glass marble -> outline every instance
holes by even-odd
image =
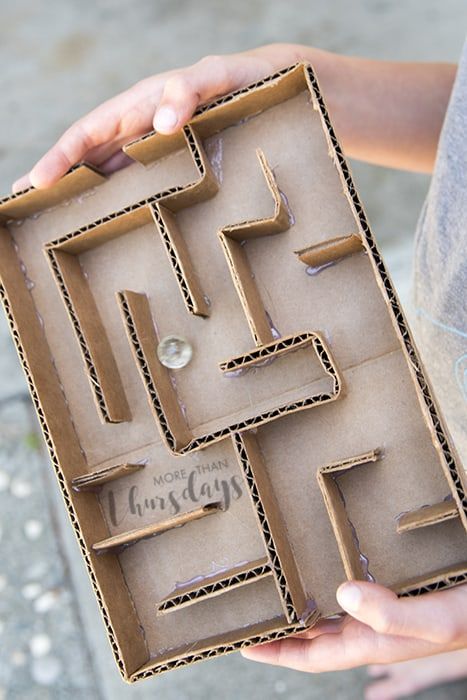
[[[159,343],[157,349],[157,356],[162,365],[170,369],[180,369],[184,367],[190,362],[193,352],[192,347],[188,341],[180,336],[171,335],[163,338]]]

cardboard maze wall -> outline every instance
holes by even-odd
[[[1,294],[70,515],[79,539],[122,676],[132,680],[287,633],[337,612],[334,591],[345,577],[377,580],[406,595],[458,583],[467,579],[465,524],[467,506],[461,472],[447,439],[404,320],[333,133],[311,68],[302,63],[200,110],[189,125],[173,138],[151,134],[126,148],[135,163],[107,179],[85,165],[74,169],[48,192],[30,190],[1,201]],[[159,341],[173,334],[187,338],[194,356],[183,369],[169,370],[158,360]]]

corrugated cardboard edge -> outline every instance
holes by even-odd
[[[434,446],[437,450],[448,482],[459,509],[461,519],[467,531],[467,497],[461,462],[449,437],[438,405],[434,398],[431,386],[423,372],[420,357],[390,277],[387,271],[375,240],[372,234],[361,202],[357,193],[349,167],[345,159],[331,123],[328,112],[312,67],[305,63],[304,65],[313,100],[314,108],[319,112],[328,143],[329,151],[341,179],[344,193],[358,222],[368,255],[375,272],[375,278],[388,305],[391,320],[401,343],[416,389],[418,399],[431,433]]]
[[[446,589],[455,585],[459,585],[467,582],[467,561],[453,568],[447,577],[446,572],[442,571],[434,572],[426,577],[422,582],[414,580],[410,580],[394,585],[392,588],[400,597],[417,596],[425,593],[438,591]]]
[[[188,426],[184,425],[184,420],[168,370],[157,361],[156,352],[158,338],[153,324],[145,323],[145,341],[142,340],[141,325],[142,316],[136,321],[136,312],[141,313],[141,306],[147,320],[151,316],[146,295],[128,291],[117,293],[117,298],[128,339],[147,395],[148,401],[165,444],[172,453],[181,455],[198,450],[233,434],[254,428],[285,415],[334,401],[340,397],[342,389],[342,380],[324,338],[318,333],[309,333],[281,338],[267,345],[256,348],[249,353],[226,361],[225,366],[231,370],[240,369],[255,359],[273,357],[277,349],[279,354],[295,345],[310,343],[316,353],[324,372],[332,379],[332,388],[328,393],[322,392],[272,408],[265,412],[213,432],[197,437],[187,436]],[[169,421],[167,408],[170,402],[173,407]]]
[[[322,467],[317,472],[317,479],[329,517],[347,578],[351,580],[364,578],[364,573],[362,567],[361,554],[357,537],[346,507],[344,497],[336,480],[340,475],[354,468],[377,462],[381,456],[381,452],[378,448],[365,453],[332,463]]]
[[[187,125],[183,130],[187,147],[190,153],[198,175],[197,179],[189,184],[164,190],[151,197],[117,211],[47,243],[44,250],[69,316],[78,342],[93,396],[100,417],[103,422],[117,422],[132,420],[111,346],[87,281],[81,271],[76,253],[83,246],[89,247],[107,233],[119,235],[135,222],[140,225],[146,218],[149,222],[152,215],[159,230],[188,312],[203,315],[209,315],[209,309],[190,262],[183,239],[177,233],[173,215],[176,211],[212,197],[218,191],[218,185],[199,138]]]
[[[455,498],[461,510],[464,524],[466,524],[467,499],[460,473],[460,463],[448,439],[429,385],[421,369],[421,364],[398,300],[368,225],[363,208],[355,189],[353,181],[331,124],[317,81],[309,64],[297,64],[307,72],[315,107],[319,110],[330,148],[343,183],[344,192],[349,199],[353,212],[359,220],[371,261],[375,269],[377,281],[389,305],[390,315],[407,357],[414,381],[418,388],[419,400],[430,428]],[[63,473],[57,458],[46,420],[42,411],[32,375],[25,359],[24,348],[17,332],[4,287],[0,285],[0,294],[12,335],[28,384],[58,481],[82,552],[101,612],[117,665],[124,680],[132,682],[209,658],[232,652],[244,647],[285,637],[301,630],[301,626],[293,625],[267,633],[263,632],[244,639],[225,644],[214,644],[208,649],[185,654],[165,663],[150,662],[135,673],[128,672],[113,630],[94,572],[73,507],[68,496]],[[407,587],[400,595],[418,595],[425,592],[447,588],[467,581],[467,564],[446,576],[428,581],[426,586]],[[271,76],[221,98],[197,110],[195,118],[208,110],[227,103],[252,90],[270,84],[296,69],[298,65],[280,70]],[[14,195],[2,200],[2,204],[13,201]],[[138,141],[142,142],[155,134],[149,134]]]
[[[43,435],[68,514],[78,542],[99,607],[100,611],[116,662],[122,677],[127,680],[133,669],[128,665],[114,631],[110,612],[103,597],[100,584],[97,578],[93,562],[74,506],[65,475],[60,463],[52,433],[47,422],[40,398],[37,391],[33,372],[30,367],[25,349],[22,344],[17,324],[11,308],[10,301],[2,281],[0,285],[0,297],[4,310],[29,389]],[[127,589],[130,605],[133,601]],[[77,438],[75,446],[79,445]],[[146,647],[146,657],[149,655]],[[142,638],[141,644],[145,644]],[[141,658],[140,663],[144,660]]]
[[[206,577],[200,582],[179,586],[159,602],[157,609],[157,615],[186,607],[209,597],[214,597],[223,593],[259,580],[267,576],[271,576],[272,572],[268,556],[229,568],[215,575]]]
[[[402,534],[420,528],[439,524],[459,517],[459,511],[456,503],[452,500],[421,507],[422,508],[405,513],[398,518],[397,527],[397,533]]]
[[[235,631],[228,636],[234,639],[221,644],[216,641],[218,637],[202,640],[197,644],[192,646],[188,652],[181,649],[167,653],[168,660],[150,662],[129,677],[129,681],[134,682],[172,670],[230,653],[238,651],[239,649],[280,639],[304,631],[303,626],[299,625],[284,626],[283,622],[275,620],[269,620],[260,625],[254,625],[250,627],[258,629],[252,635],[244,630],[245,637],[242,641],[238,641],[239,631]],[[310,624],[315,624],[317,616],[315,617]],[[269,626],[270,632],[265,631]]]
[[[286,231],[290,228],[290,223],[288,211],[275,179],[273,171],[269,165],[264,154],[260,148],[256,152],[264,176],[274,204],[274,211],[271,217],[247,221],[223,227],[218,232],[220,243],[225,256],[234,285],[243,308],[246,319],[255,344],[259,346],[271,342],[274,338],[270,322],[256,283],[253,277],[247,254],[243,245],[245,241],[261,236],[277,235]]]
[[[121,464],[117,464],[106,467],[75,477],[71,483],[73,490],[79,492],[95,490],[100,489],[100,487],[112,481],[118,480],[132,475],[136,472],[144,468],[145,463],[125,463]]]
[[[96,187],[105,182],[106,178],[96,167],[86,163],[81,163],[72,167],[53,188],[45,189],[37,189],[30,187],[0,199],[0,222],[25,217],[48,208],[52,208],[65,200],[72,198],[91,188]]]

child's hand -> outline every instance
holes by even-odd
[[[29,174],[16,181],[13,186],[13,191],[19,191],[31,185],[39,188],[51,186],[73,165],[83,160],[96,165],[104,172],[111,172],[122,166],[127,159],[120,149],[124,144],[154,128],[161,133],[170,134],[181,128],[191,117],[199,105],[215,97],[242,87],[298,60],[297,48],[291,45],[277,44],[263,47],[242,53],[223,56],[207,56],[192,66],[152,76],[141,81],[126,91],[107,101],[73,124],[31,170]]]
[[[197,106],[218,96],[242,87],[282,68],[302,60],[309,61],[316,70],[336,129],[346,155],[381,165],[412,170],[430,171],[434,161],[439,134],[455,73],[455,65],[396,63],[341,56],[312,47],[288,44],[272,44],[246,52],[222,56],[208,56],[191,66],[149,77],[101,105],[71,126],[28,174],[14,183],[13,190],[17,192],[32,185],[39,188],[51,186],[73,165],[84,160],[99,167],[104,172],[112,172],[129,161],[120,149],[123,145],[154,128],[164,134],[170,134],[181,128],[191,117]]]
[[[467,585],[441,592],[435,592],[415,598],[397,598],[395,594],[380,585],[363,582],[344,583],[338,590],[337,597],[340,606],[350,614],[341,620],[328,621],[324,620],[314,628],[296,636],[245,649],[241,653],[248,659],[308,672],[321,672],[342,670],[368,664],[385,664],[412,659],[467,647]]]

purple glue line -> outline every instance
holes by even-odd
[[[312,266],[307,266],[305,270],[306,274],[310,276],[315,276],[319,274],[323,270],[336,264],[337,261],[332,261],[325,263],[322,265],[314,267]]]
[[[245,560],[231,566],[227,566],[221,567],[207,574],[201,574],[194,577],[185,581],[177,582],[175,584],[174,590],[185,589],[183,588],[189,587],[202,582],[207,582],[212,579],[221,574],[226,573],[230,570],[233,569],[246,566],[249,562]]]

